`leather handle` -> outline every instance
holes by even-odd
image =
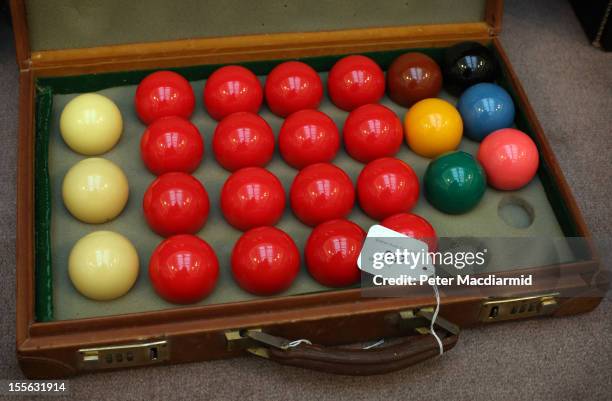
[[[268,348],[268,358],[281,364],[300,367],[337,374],[350,375],[369,375],[380,374],[399,370],[439,355],[439,344],[432,335],[418,335],[399,338],[387,342],[379,347],[367,349],[343,346],[329,347],[302,343],[296,346],[284,349]],[[439,334],[445,352],[454,347],[458,339],[458,334],[446,333]]]

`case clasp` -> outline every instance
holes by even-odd
[[[152,342],[117,345],[79,349],[78,351],[78,360],[79,364],[83,370],[93,370],[108,369],[124,367],[149,365],[158,363],[169,360],[170,354],[169,345],[166,340],[162,340]]]
[[[486,301],[482,304],[479,316],[480,322],[490,322],[510,320],[540,316],[544,316],[552,314],[559,306],[557,300],[559,293],[552,293],[550,294],[500,299]]]

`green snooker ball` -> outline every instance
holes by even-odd
[[[424,186],[426,199],[436,208],[443,212],[451,214],[461,214],[473,209],[483,197],[486,187],[486,177],[483,169],[473,156],[463,151],[455,151],[441,155],[429,163],[424,178]]]

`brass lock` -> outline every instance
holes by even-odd
[[[558,304],[556,298],[560,295],[557,293],[543,295],[531,296],[493,300],[487,301],[482,304],[479,316],[480,322],[492,322],[519,319],[540,316],[550,315],[558,308]]]
[[[151,342],[109,346],[80,349],[78,350],[79,364],[83,370],[94,370],[147,365],[156,364],[168,360],[170,355],[169,343],[165,340]]]

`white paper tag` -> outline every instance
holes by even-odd
[[[435,275],[435,269],[429,256],[427,243],[423,241],[410,237],[380,225],[373,225],[368,232],[357,262],[358,266],[361,270],[371,274],[387,277],[413,277],[413,280],[419,281],[422,276],[429,277]],[[368,263],[362,263],[362,259],[368,258]],[[385,258],[383,254],[391,254]]]
[[[399,282],[425,282],[435,274],[435,268],[431,261],[427,242],[409,237],[380,225],[373,225],[368,232],[357,262],[358,266],[362,271],[389,279],[400,279]],[[438,343],[440,356],[444,351],[443,343],[435,331],[435,322],[439,313],[440,297],[437,286],[433,283],[432,287],[435,295],[436,305],[430,326],[430,331]],[[386,254],[391,257],[387,258],[379,257]],[[365,260],[369,263],[361,263]],[[375,261],[379,262],[377,267]]]

